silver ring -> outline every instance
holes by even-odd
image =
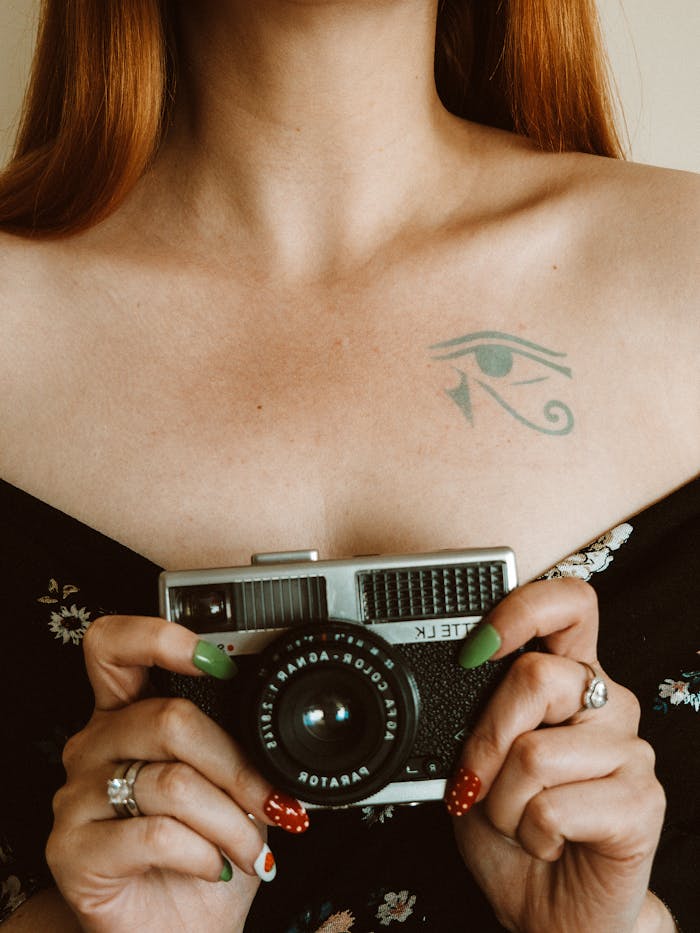
[[[113,807],[118,817],[123,818],[134,817],[142,815],[135,798],[134,791],[134,785],[141,768],[149,762],[138,760],[140,761],[123,762],[118,765],[112,777],[107,781],[107,793],[109,802]]]
[[[579,661],[580,664],[585,667],[591,675],[591,679],[588,683],[582,697],[582,705],[579,713],[589,709],[600,709],[608,702],[608,692],[606,684],[595,669],[595,668],[586,662]]]

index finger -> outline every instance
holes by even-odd
[[[513,591],[494,607],[485,619],[465,641],[459,656],[460,665],[468,669],[476,667],[488,660],[498,660],[519,648],[535,637],[539,637],[548,652],[580,661],[594,662],[597,656],[598,612],[596,593],[590,585],[576,578],[561,577],[529,583]]]
[[[123,616],[98,617],[88,628],[83,639],[83,644],[87,673],[94,691],[96,708],[102,710],[119,709],[142,697],[148,683],[149,669],[156,665],[173,672],[193,676],[209,674],[220,679],[229,679],[236,674],[236,663],[214,645],[200,639],[196,633],[176,623],[153,617]]]

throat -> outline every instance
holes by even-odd
[[[327,269],[340,254],[367,255],[416,212],[439,154],[436,150],[449,118],[438,99],[433,76],[435,17],[432,3],[407,3],[386,2],[314,4],[264,2],[251,5],[206,3],[203,9],[182,5],[182,75],[172,126],[154,170],[165,191],[178,188],[185,227],[199,218],[198,234],[230,244],[234,256],[247,245],[260,261],[280,269]]]

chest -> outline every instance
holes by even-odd
[[[629,416],[639,401],[639,386],[630,370],[626,392],[612,391],[607,358],[601,358],[598,335],[572,329],[558,312],[513,315],[511,301],[491,299],[487,306],[465,292],[423,287],[415,279],[401,288],[300,302],[237,300],[209,293],[195,316],[182,314],[174,297],[170,306],[105,327],[82,316],[80,326],[62,329],[52,346],[36,345],[36,391],[22,417],[8,420],[6,478],[170,569],[248,562],[251,552],[317,547],[323,557],[505,544],[515,548],[522,580],[533,576],[665,491],[684,479],[682,464],[660,464]],[[546,292],[539,297],[541,309],[554,306]],[[206,310],[226,302],[225,314]],[[646,407],[652,424],[656,409]]]

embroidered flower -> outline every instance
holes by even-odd
[[[678,705],[683,702],[684,695],[688,693],[688,683],[685,681],[677,681],[667,678],[663,683],[659,685],[659,696],[662,698],[668,698],[673,705]]]
[[[362,808],[362,819],[369,827],[377,824],[382,824],[393,817],[395,808],[393,804],[379,806],[366,806]]]
[[[78,609],[77,604],[72,604],[69,608],[64,606],[57,612],[52,612],[48,627],[54,634],[55,638],[62,638],[64,644],[72,641],[75,646],[79,644],[90,624],[90,613],[84,608]]]
[[[59,609],[51,612],[48,625],[55,638],[63,640],[63,644],[72,643],[78,646],[90,624],[90,612],[85,608],[78,608],[74,602],[69,608],[65,603],[68,597],[80,591],[78,587],[73,584],[66,584],[61,587],[55,578],[50,578],[48,586],[48,594],[39,598],[37,602],[48,605],[61,605]]]
[[[71,595],[79,591],[78,587],[72,584],[68,584],[60,588],[58,581],[53,578],[49,580],[48,594],[38,599],[37,602],[45,604],[57,604],[67,599]]]
[[[387,893],[384,897],[385,902],[379,906],[376,916],[380,921],[382,925],[387,926],[392,922],[398,922],[403,923],[413,912],[413,905],[416,900],[416,895],[410,895],[406,889],[397,893],[393,892]]]
[[[9,877],[0,883],[0,921],[7,919],[27,898],[26,892],[22,890],[21,884],[18,878],[11,874]]]
[[[665,713],[669,712],[669,704],[674,707],[689,706],[696,712],[700,712],[700,670],[681,673],[682,680],[676,680],[668,678],[658,685],[658,694],[653,709]]]
[[[334,914],[330,917],[317,929],[316,933],[348,933],[350,932],[356,920],[350,911],[345,910]]]
[[[581,551],[572,555],[555,565],[556,566],[544,574],[541,579],[551,579],[557,577],[576,577],[586,581],[590,580],[593,574],[606,570],[614,558],[612,552],[617,550],[629,539],[634,527],[627,523],[623,523],[612,529]]]

